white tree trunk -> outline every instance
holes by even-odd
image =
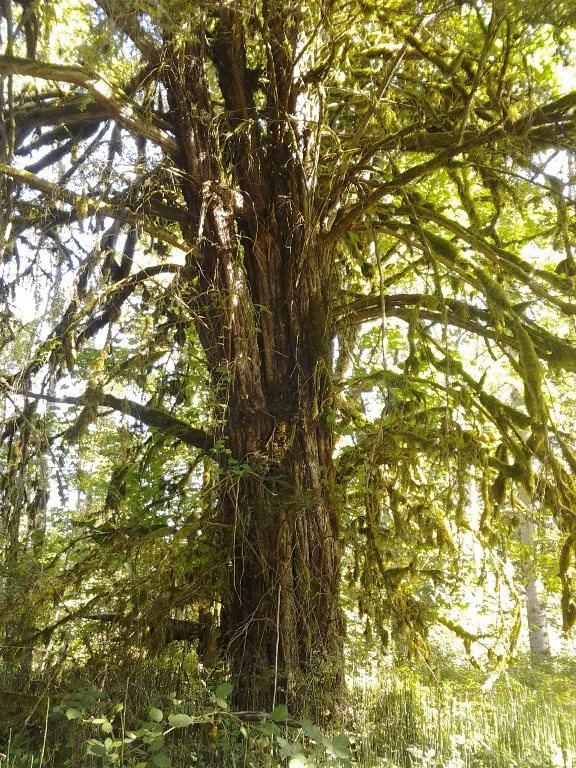
[[[517,497],[520,503],[518,507],[519,531],[520,540],[526,551],[522,564],[522,573],[526,598],[526,610],[528,626],[530,651],[532,657],[536,659],[550,657],[551,653],[545,604],[541,596],[542,586],[538,578],[534,552],[534,547],[536,527],[530,516],[532,508],[532,501],[527,491],[520,487],[517,492]]]

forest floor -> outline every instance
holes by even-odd
[[[305,718],[301,720],[281,706],[263,717],[236,716],[228,706],[231,684],[210,685],[187,671],[184,658],[177,667],[172,664],[146,663],[106,670],[97,685],[85,672],[72,671],[47,693],[40,683],[35,692],[15,693],[6,669],[0,684],[0,768],[191,768],[198,766],[245,768],[326,768],[330,766],[369,768],[576,768],[576,661],[561,659],[535,664],[523,658],[493,681],[466,666],[445,662],[428,671],[412,667],[383,670],[369,676],[363,670],[351,677],[343,734],[323,732]]]

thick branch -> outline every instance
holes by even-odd
[[[103,623],[114,623],[126,627],[140,627],[144,626],[149,628],[148,634],[161,637],[165,644],[180,641],[189,641],[199,639],[202,635],[203,629],[200,623],[168,617],[160,620],[157,625],[151,620],[144,619],[140,621],[115,613],[103,613],[99,614],[92,614],[81,617],[87,620]]]
[[[154,125],[140,116],[135,108],[126,101],[121,100],[115,96],[110,85],[97,75],[88,72],[80,67],[40,62],[30,59],[0,55],[0,74],[9,74],[67,83],[86,89],[93,99],[107,108],[113,117],[128,129],[147,138],[151,141],[164,149],[170,155],[177,154],[178,149],[176,141],[168,133]]]
[[[226,107],[225,115],[231,131],[230,141],[232,149],[233,161],[241,189],[248,196],[254,209],[259,212],[263,209],[265,200],[265,180],[261,167],[261,137],[256,118],[257,114],[253,96],[253,90],[249,87],[245,39],[242,14],[231,6],[224,6],[218,9],[218,20],[216,24],[210,50],[217,70],[220,87]]]
[[[84,136],[84,132],[90,133],[94,131],[102,121],[112,119],[113,115],[106,108],[94,101],[86,104],[82,96],[75,94],[69,99],[58,99],[57,103],[45,104],[41,106],[30,105],[16,109],[13,115],[16,128],[16,155],[25,155],[44,146],[50,146],[59,141],[65,141],[76,137],[80,138]],[[36,135],[30,144],[24,146],[24,142],[34,129],[42,126],[55,126],[52,130],[46,131],[40,135]]]
[[[176,438],[183,443],[207,452],[212,450],[215,446],[215,437],[198,428],[193,427],[181,420],[169,414],[126,398],[119,398],[109,394],[103,394],[97,397],[88,395],[76,396],[57,397],[47,394],[26,391],[16,393],[24,397],[60,404],[105,406],[124,414],[170,437]]]
[[[516,348],[518,342],[515,336],[516,325],[503,316],[509,332],[505,335],[502,330],[493,328],[493,317],[489,311],[473,305],[459,299],[445,298],[444,303],[448,313],[444,313],[440,300],[437,296],[422,294],[388,294],[384,299],[386,315],[410,322],[416,307],[420,318],[435,324],[447,324],[484,338],[492,339],[502,346]],[[529,335],[540,358],[555,366],[570,370],[576,370],[576,349],[571,341],[559,337],[524,317],[519,309],[516,317]],[[340,317],[340,325],[344,327],[380,319],[382,310],[382,298],[378,295],[370,295],[353,300],[343,308]]]

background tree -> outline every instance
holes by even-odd
[[[215,651],[213,617],[219,613],[218,650],[229,663],[239,708],[267,708],[286,698],[300,707],[302,687],[324,694],[318,708],[332,710],[342,691],[344,624],[340,593],[343,548],[349,544],[356,560],[347,580],[356,585],[362,609],[383,620],[370,590],[387,588],[390,612],[412,633],[440,615],[433,601],[416,600],[406,576],[431,584],[442,576],[465,518],[467,478],[473,472],[484,490],[477,536],[496,553],[512,532],[500,513],[502,489],[511,480],[532,493],[534,477],[564,536],[561,563],[565,628],[576,620],[571,584],[575,537],[572,439],[560,429],[546,390],[549,375],[574,370],[573,159],[576,97],[562,77],[575,19],[563,6],[496,0],[492,2],[236,2],[132,4],[131,0],[20,5],[4,0],[3,9],[2,101],[3,289],[5,300],[4,388],[7,405],[4,429],[5,492],[6,572],[14,574],[23,528],[36,529],[51,487],[41,463],[49,460],[55,479],[83,490],[70,471],[72,455],[96,449],[83,473],[95,471],[93,517],[61,512],[95,548],[70,540],[50,561],[66,578],[93,579],[101,542],[115,543],[107,552],[123,553],[117,579],[131,595],[127,612],[119,592],[101,585],[79,609],[46,623],[46,594],[25,609],[17,639],[7,622],[7,644],[23,645],[81,617],[128,624],[160,617],[175,631],[173,610],[188,608],[203,648]],[[523,384],[524,408],[513,408],[500,398],[491,372],[497,365]],[[31,321],[15,306],[32,286],[46,297],[46,314]],[[123,425],[106,450],[92,440],[104,416],[115,431],[120,413]],[[127,552],[155,532],[154,544],[142,558]],[[147,581],[160,571],[163,583],[150,595]]]

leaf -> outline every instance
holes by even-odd
[[[348,737],[344,735],[337,735],[332,741],[332,747],[335,755],[340,758],[346,759],[350,758],[350,754],[349,741]]]
[[[148,735],[154,737],[159,734],[162,734],[163,730],[162,722],[147,721],[143,726],[146,731]]]
[[[266,722],[261,724],[254,726],[254,730],[267,736],[273,736],[282,733],[278,727],[275,723],[271,722]]]
[[[270,719],[274,722],[281,722],[287,720],[288,716],[288,709],[286,704],[278,704],[270,714]]]
[[[303,745],[297,740],[291,742],[281,737],[277,737],[277,741],[280,746],[279,755],[284,758],[291,757],[303,759],[304,758]]]
[[[149,711],[148,717],[151,721],[159,723],[163,720],[163,711],[155,707],[152,707]]]
[[[219,685],[218,685],[214,692],[215,697],[225,699],[229,697],[233,689],[233,687],[229,682],[225,682]]]
[[[313,741],[318,742],[322,740],[322,733],[320,729],[315,725],[306,719],[302,719],[301,725],[303,730],[307,737]]]
[[[68,720],[73,720],[81,718],[83,713],[80,709],[74,708],[68,708],[66,711],[66,716]]]
[[[292,754],[291,743],[286,739],[280,736],[277,736],[276,740],[280,748],[279,753],[282,758],[288,757]]]
[[[149,742],[148,750],[152,753],[157,752],[164,747],[165,741],[163,736],[159,736]]]
[[[194,723],[194,718],[184,713],[177,713],[169,715],[168,721],[169,725],[174,728],[183,728],[188,726]]]
[[[153,755],[152,761],[157,768],[171,768],[172,763],[170,759],[165,755],[161,754]]]
[[[105,744],[95,739],[89,739],[87,743],[87,754],[95,756],[100,757],[106,756],[107,750]]]

